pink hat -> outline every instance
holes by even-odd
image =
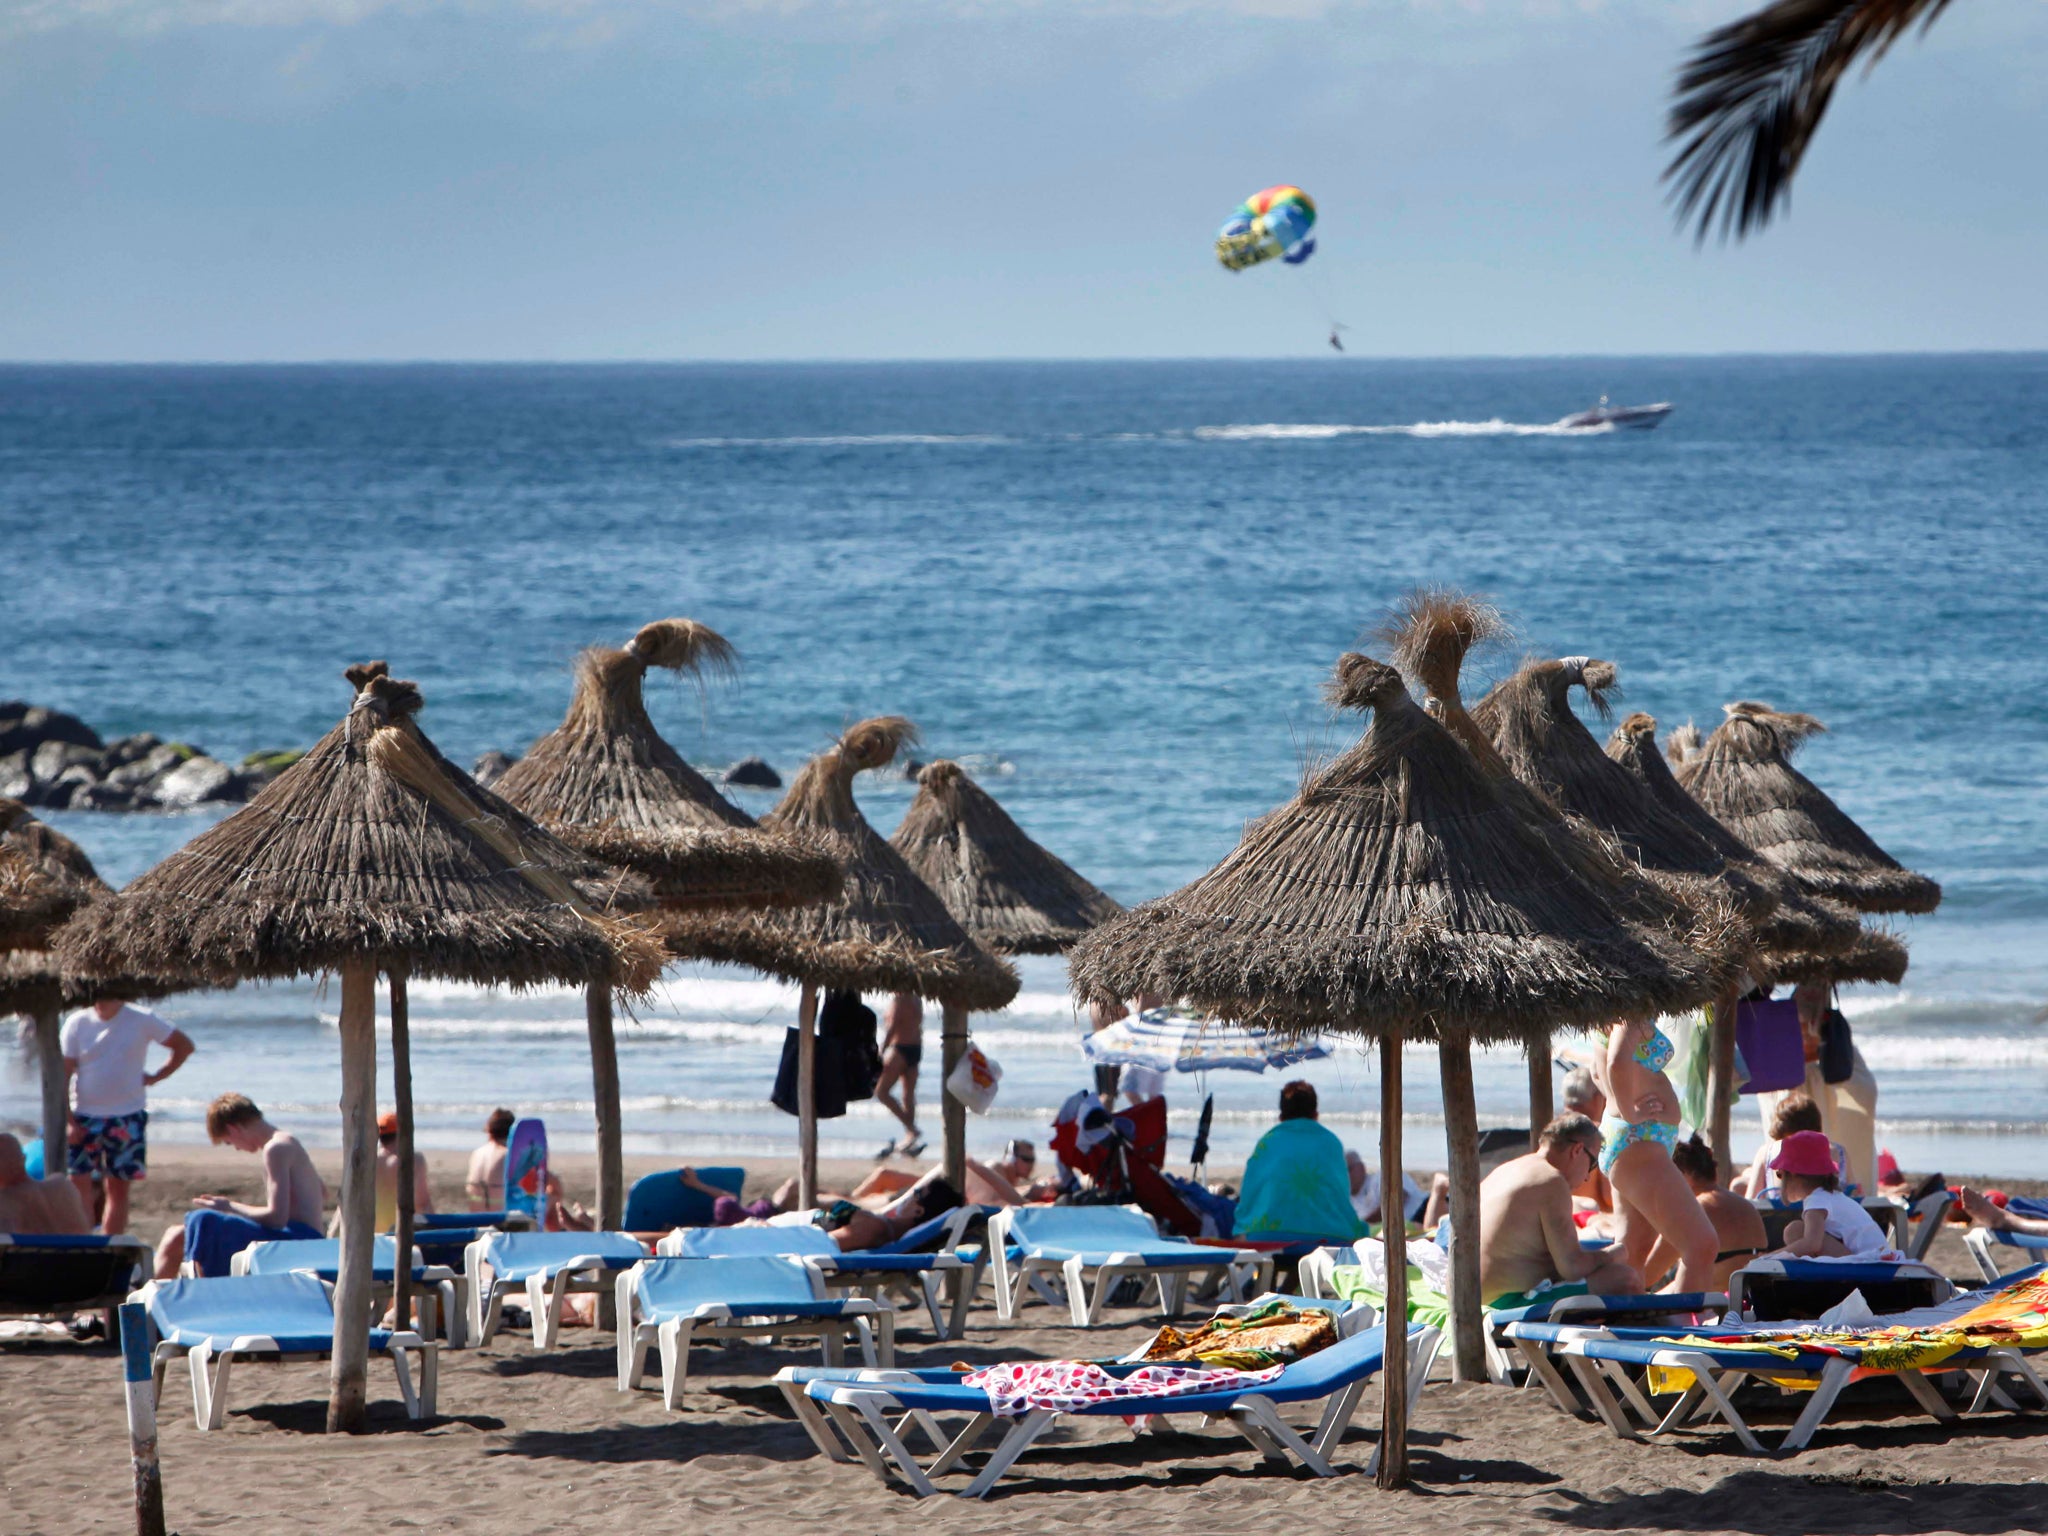
[[[1799,1131],[1787,1136],[1781,1144],[1779,1152],[1770,1165],[1772,1170],[1801,1176],[1824,1177],[1838,1174],[1831,1143],[1823,1131]]]

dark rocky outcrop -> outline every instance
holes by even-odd
[[[759,756],[750,756],[728,767],[722,776],[723,782],[730,785],[771,790],[783,787],[783,780],[774,768]]]
[[[219,761],[192,743],[165,740],[147,731],[108,742],[77,717],[51,709],[8,700],[0,703],[0,795],[15,798],[37,809],[119,811],[180,810],[211,802],[242,803],[303,754],[297,750],[254,753],[235,766]]]
[[[518,760],[516,756],[497,750],[489,750],[476,758],[472,768],[472,776],[481,786],[490,787]]]

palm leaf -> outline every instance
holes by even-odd
[[[1665,172],[1681,225],[1692,223],[1701,241],[1715,228],[1739,238],[1763,227],[1789,198],[1791,183],[1843,73],[1860,58],[1872,67],[1898,38],[1916,25],[1926,28],[1945,10],[1949,0],[1778,0],[1702,38],[1680,73],[1666,136],[1681,145]]]

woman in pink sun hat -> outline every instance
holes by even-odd
[[[1785,1203],[1799,1206],[1801,1219],[1787,1229],[1783,1255],[1807,1258],[1828,1257],[1883,1258],[1892,1254],[1884,1232],[1858,1202],[1840,1192],[1840,1179],[1829,1137],[1821,1131],[1796,1131],[1784,1139],[1770,1167],[1781,1175]]]

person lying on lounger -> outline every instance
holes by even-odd
[[[29,1175],[21,1142],[12,1134],[0,1133],[0,1233],[26,1235],[84,1235],[91,1231],[91,1220],[70,1180],[63,1175],[39,1180]]]
[[[1963,1186],[1957,1193],[1960,1206],[1972,1225],[2015,1234],[2048,1237],[2048,1218],[2013,1212],[1995,1203],[1980,1192]]]
[[[1600,1128],[1582,1114],[1568,1113],[1553,1120],[1540,1133],[1538,1150],[1499,1165],[1480,1185],[1481,1294],[1488,1306],[1520,1306],[1540,1295],[1641,1293],[1642,1277],[1617,1254],[1583,1248],[1573,1216],[1572,1190],[1597,1160],[1601,1139]]]

